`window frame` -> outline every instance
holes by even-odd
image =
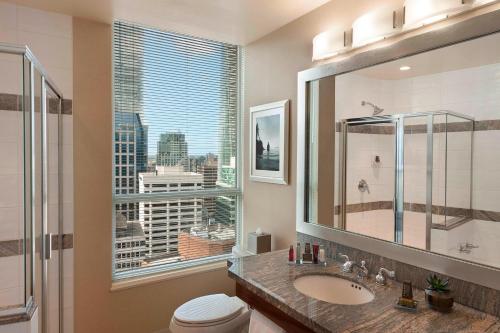
[[[232,253],[187,260],[174,263],[167,263],[126,271],[116,272],[116,210],[116,204],[127,204],[145,201],[149,203],[186,198],[201,198],[223,196],[235,197],[235,247],[242,244],[242,201],[243,191],[242,187],[243,161],[243,139],[242,135],[243,121],[243,67],[244,57],[243,48],[237,44],[237,77],[236,142],[235,175],[235,186],[229,188],[171,192],[141,193],[128,194],[116,193],[115,168],[121,164],[121,158],[116,165],[115,145],[121,145],[121,138],[116,142],[115,113],[115,47],[114,43],[115,29],[115,21],[139,26],[161,32],[167,32],[195,38],[203,38],[172,31],[167,31],[122,20],[115,20],[112,25],[112,99],[112,114],[111,149],[112,155],[110,172],[112,176],[111,187],[112,202],[111,206],[112,214],[111,270],[113,283],[120,283],[129,279],[159,276],[172,273],[176,276],[184,270],[195,272],[199,272],[202,266],[206,265],[208,269],[213,269],[213,266],[234,256]]]

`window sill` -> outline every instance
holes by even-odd
[[[110,290],[111,292],[123,290],[149,284],[183,277],[195,274],[224,269],[227,268],[227,258],[226,258],[219,261],[173,270],[130,278],[113,281]]]

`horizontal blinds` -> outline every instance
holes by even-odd
[[[115,273],[202,259],[229,253],[235,241],[238,192],[236,187],[237,165],[238,46],[190,36],[147,28],[124,22],[115,22],[113,31],[114,93],[114,153],[115,243]]]
[[[135,164],[137,171],[145,171],[165,173],[177,172],[179,168],[186,172],[200,172],[206,166],[205,172],[213,174],[201,187],[206,188],[235,186],[236,139],[238,91],[238,46],[167,32],[159,31],[117,21],[114,27],[115,153],[128,155],[115,158],[115,164],[119,166]],[[128,194],[137,191],[130,182],[121,179],[115,185],[115,194]],[[116,177],[127,177],[135,171],[120,169],[115,170]],[[137,141],[135,147],[128,144],[133,141]]]

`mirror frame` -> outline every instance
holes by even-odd
[[[427,31],[397,41],[390,45],[380,48],[373,48],[338,61],[318,66],[298,73],[297,120],[297,163],[296,184],[297,188],[296,203],[296,231],[305,234],[369,252],[398,261],[403,262],[432,271],[495,289],[500,291],[500,269],[444,255],[402,245],[342,230],[309,223],[304,221],[305,186],[305,174],[306,166],[305,162],[307,127],[306,129],[307,97],[307,86],[308,82],[331,76],[343,74],[357,70],[444,47],[500,32],[500,5],[496,3],[464,14],[465,18],[457,22],[445,21],[446,25],[437,29]]]

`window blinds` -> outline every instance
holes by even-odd
[[[238,187],[238,138],[239,50],[237,46],[195,37],[161,31],[123,22],[115,22],[113,28],[114,97],[113,186],[115,215],[114,252],[114,266],[115,276],[148,271],[156,267],[172,267],[210,260],[229,253],[237,238],[237,210],[240,193]]]

